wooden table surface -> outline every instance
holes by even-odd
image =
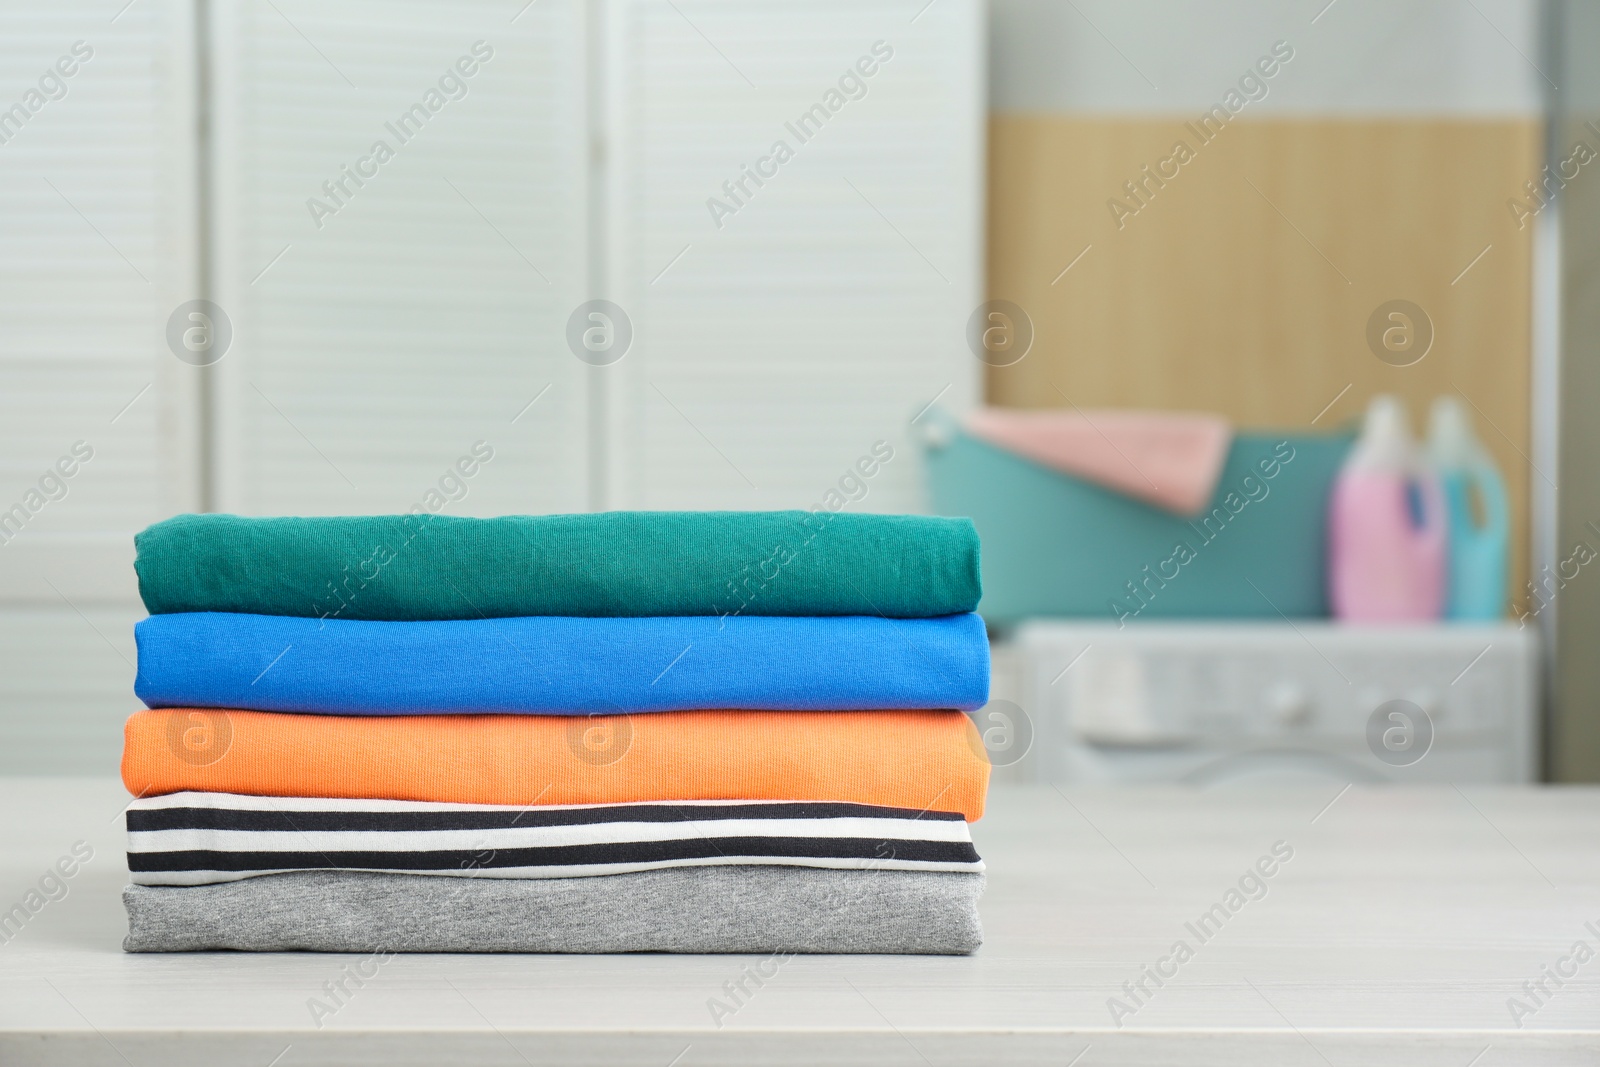
[[[363,957],[296,954],[123,955],[121,786],[108,780],[0,779],[7,818],[0,855],[0,922],[15,903],[39,908],[0,948],[0,1063],[284,1067],[307,1064],[745,1064],[1136,1064],[1411,1065],[1449,1067],[1600,1063],[1600,790],[1460,788],[1054,790],[1050,787],[997,787],[975,836],[991,871],[982,907],[987,943],[973,958],[794,957],[719,1028],[707,1004],[754,957],[395,956],[330,1017],[314,1018],[308,1002]],[[59,882],[44,876],[81,841],[94,855]]]

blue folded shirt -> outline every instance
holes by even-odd
[[[988,700],[989,650],[983,622],[975,613],[918,619],[754,616],[626,618],[534,617],[452,621],[387,622],[220,613],[179,613],[153,616],[137,624],[138,668],[134,692],[150,707],[209,707],[356,715],[471,713],[576,714],[721,709],[782,710],[975,709]]]

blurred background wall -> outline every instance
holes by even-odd
[[[1543,104],[1538,7],[1533,1],[1392,3],[1343,0],[1325,7],[1258,2],[1182,5],[995,0],[992,19],[988,275],[991,295],[1026,308],[1037,330],[1034,353],[1014,366],[988,369],[987,391],[995,402],[1023,407],[1104,406],[1215,410],[1247,426],[1299,429],[1349,422],[1375,393],[1399,394],[1419,427],[1434,396],[1452,392],[1464,397],[1508,482],[1514,513],[1511,600],[1526,602],[1530,480],[1542,477],[1530,465],[1532,226],[1507,210],[1543,164]],[[1432,321],[1432,350],[1410,367],[1381,363],[1365,343],[1366,322],[1380,305],[1399,298],[1418,304]],[[1231,91],[1242,104],[1229,122],[1201,121]],[[1194,158],[1158,168],[1182,141]]]
[[[1510,486],[1514,517],[1510,612],[1529,611],[1529,585],[1600,513],[1585,396],[1593,396],[1594,181],[1573,181],[1560,206],[1536,187],[1594,116],[1588,6],[1530,0],[1240,0],[1202,5],[1084,0],[676,1],[112,0],[0,12],[0,375],[0,512],[25,502],[24,520],[0,533],[0,771],[105,771],[133,702],[134,532],[179,510],[315,514],[404,511],[435,490],[459,456],[486,446],[494,459],[449,494],[451,514],[662,508],[810,507],[880,439],[896,453],[852,507],[879,512],[926,509],[918,420],[932,407],[1137,407],[1218,411],[1244,427],[1324,430],[1350,423],[1377,392],[1399,393],[1417,425],[1431,396],[1461,395]],[[1600,777],[1599,677],[1586,650],[1600,623],[1600,596],[1576,582],[1561,601],[1550,767],[1559,778]],[[1033,352],[1014,367],[985,367],[966,346],[966,321],[985,293],[1021,305],[1037,328]],[[1415,303],[1432,341],[1419,362],[1392,366],[1366,340],[1375,311],[1393,299]],[[578,356],[569,339],[581,303],[601,296],[625,309],[630,340],[621,358]],[[843,102],[821,131],[791,132],[792,123],[835,90]],[[208,350],[185,350],[194,300],[206,300]],[[761,184],[745,177],[782,138],[794,149]]]

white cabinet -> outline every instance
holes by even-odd
[[[1345,781],[1522,782],[1537,780],[1537,706],[1535,633],[1510,624],[1380,627],[1306,621],[1291,624],[1171,623],[1139,625],[1038,621],[1019,627],[1010,655],[1017,674],[1014,692],[1033,729],[1032,774],[1045,779],[1080,782],[1181,781],[1204,785],[1245,778],[1326,778]]]

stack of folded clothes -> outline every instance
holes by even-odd
[[[624,513],[473,519],[427,515],[309,519],[181,515],[137,536],[139,588],[151,617],[138,624],[137,694],[148,707],[128,720],[122,774],[130,793],[127,951],[194,950],[969,953],[982,941],[976,906],[984,877],[966,825],[981,816],[990,765],[965,712],[986,702],[990,653],[980,617],[978,537],[966,519],[816,513]]]

